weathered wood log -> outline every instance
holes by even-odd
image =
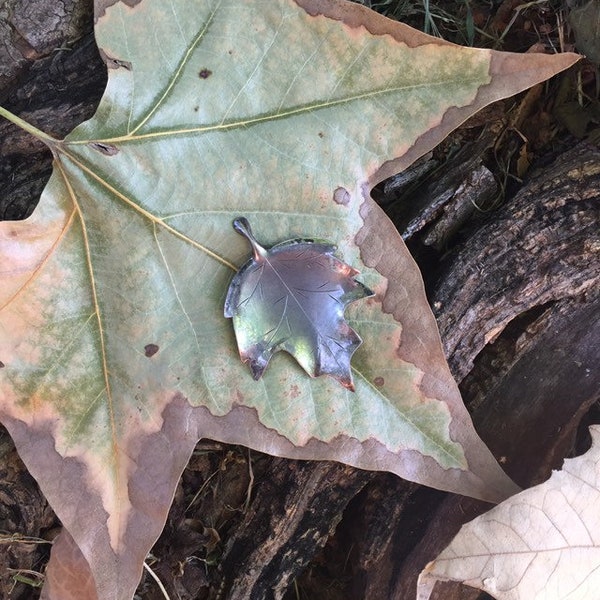
[[[460,380],[471,370],[473,359],[485,345],[493,341],[515,317],[537,307],[566,298],[580,297],[597,286],[600,269],[598,254],[600,248],[599,225],[600,209],[600,156],[596,147],[582,143],[530,177],[526,185],[508,205],[494,213],[492,219],[477,231],[460,250],[460,263],[453,257],[439,275],[440,282],[432,298],[445,348],[456,376]]]
[[[519,194],[498,211],[461,232],[462,245],[453,249],[449,236],[442,237],[449,251],[427,282],[449,360],[482,437],[518,482],[525,486],[542,480],[575,446],[576,434],[598,395],[598,371],[588,369],[600,359],[598,320],[598,198],[600,187],[600,157],[597,148],[581,144],[529,178]],[[462,522],[488,508],[480,503],[410,484],[390,475],[367,473],[336,464],[287,461],[220,445],[201,444],[181,482],[165,531],[153,551],[154,568],[173,597],[239,599],[295,598],[294,585],[304,597],[352,599],[412,598],[417,571],[451,538]],[[6,106],[44,130],[60,136],[94,112],[105,82],[105,72],[91,39],[86,37],[69,50],[36,62],[14,90],[4,93]],[[22,218],[31,212],[50,172],[51,155],[8,123],[0,123],[0,218]],[[47,521],[47,507],[41,507],[36,529],[10,522],[10,530],[44,537],[57,523]],[[145,578],[140,587],[141,598],[162,598],[151,579]],[[425,202],[420,215],[435,226],[437,216]],[[37,594],[22,584],[11,597],[30,598]],[[9,575],[0,573],[0,593],[13,584]],[[8,523],[9,504],[0,504],[0,522]],[[443,598],[467,597],[449,589]],[[36,487],[24,476],[25,491]],[[34,565],[39,553],[22,567]]]

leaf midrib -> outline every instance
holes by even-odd
[[[102,368],[111,435],[111,442],[113,462],[113,474],[115,482],[114,489],[121,489],[121,470],[119,466],[120,451],[117,436],[117,430],[111,384],[109,374],[107,353],[103,320],[97,293],[96,282],[85,219],[74,190],[62,163],[58,159],[56,163],[62,177],[68,193],[80,221],[87,268],[91,287],[91,295],[97,322]],[[121,496],[117,493],[117,511],[120,515],[121,509],[120,505]]]
[[[213,124],[164,130],[151,131],[135,135],[134,134],[140,127],[136,127],[132,132],[122,135],[111,137],[80,140],[71,140],[65,139],[64,145],[72,145],[134,143],[148,139],[152,139],[227,131],[237,129],[245,129],[266,122],[275,121],[317,111],[336,107],[347,103],[370,99],[387,94],[393,94],[403,91],[457,84],[456,78],[442,81],[380,89],[338,99],[311,103],[293,107],[285,111],[261,114],[251,118],[235,120]],[[461,83],[482,85],[480,79],[473,78],[461,81]],[[154,114],[159,107],[155,106],[149,113]],[[141,122],[147,122],[149,116]]]

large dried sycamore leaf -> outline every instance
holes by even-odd
[[[592,448],[584,455],[574,459],[566,460],[561,471],[554,472],[548,481],[514,496],[464,526],[450,544],[422,573],[419,580],[418,600],[427,600],[436,581],[459,581],[485,591],[498,600],[590,600],[599,596],[600,582],[600,426],[590,427],[593,441]]]
[[[88,563],[100,598],[123,599],[132,597],[146,553],[161,531],[177,480],[198,438],[207,437],[290,457],[339,460],[362,468],[388,470],[416,482],[495,501],[516,491],[476,435],[445,362],[435,324],[424,295],[420,275],[393,226],[368,196],[373,184],[423,154],[472,113],[497,98],[510,95],[571,65],[574,56],[511,55],[453,46],[415,32],[356,5],[337,2],[142,0],[114,3],[98,13],[96,36],[109,68],[108,86],[96,115],[60,142],[42,136],[55,153],[55,170],[34,214],[26,221],[0,225],[0,413],[20,453]],[[235,269],[248,259],[247,244],[230,226],[239,214],[251,219],[257,238],[269,246],[296,237],[317,237],[336,244],[339,258],[361,272],[361,280],[377,295],[347,307],[346,317],[364,341],[352,360],[355,394],[328,377],[312,378],[281,352],[258,383],[238,358],[231,322],[223,317],[224,296]],[[52,556],[50,573],[68,562],[58,543]],[[66,589],[46,594],[68,599]]]

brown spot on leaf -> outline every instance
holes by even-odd
[[[206,79],[210,77],[212,75],[212,71],[208,69],[204,68],[199,72],[199,77],[202,79]]]
[[[127,70],[131,71],[132,67],[130,62],[118,59],[109,55],[100,47],[100,54],[102,58],[106,64],[108,69],[114,69],[123,68]]]
[[[320,138],[324,138],[324,134],[325,135],[323,132],[319,132],[318,135]]]
[[[5,365],[1,360],[0,362],[0,368],[4,368],[5,366]]]
[[[333,198],[336,203],[345,206],[349,204],[351,198],[350,193],[344,187],[339,187],[334,190]]]
[[[112,156],[116,155],[119,151],[117,147],[113,145],[100,142],[90,142],[88,145],[92,148],[107,156]]]
[[[297,385],[295,384],[291,386],[290,394],[290,398],[293,399],[295,399],[300,396],[300,391]]]
[[[144,348],[146,357],[151,357],[156,354],[159,350],[159,346],[155,344],[147,344]]]
[[[384,385],[385,381],[383,377],[379,376],[377,377],[375,377],[373,381],[374,383],[377,387],[381,387]]]

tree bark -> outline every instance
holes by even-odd
[[[584,450],[585,424],[600,421],[595,405],[599,388],[600,330],[598,206],[600,191],[600,151],[582,142],[530,176],[517,196],[482,220],[476,211],[465,210],[465,193],[488,196],[496,191],[494,180],[473,151],[465,151],[461,169],[441,162],[436,180],[450,181],[461,175],[451,194],[433,204],[426,199],[408,220],[389,208],[414,249],[435,247],[436,251],[417,252],[423,269],[451,368],[473,413],[477,430],[513,478],[524,487],[543,481],[565,456]],[[156,560],[153,567],[172,597],[233,600],[273,598],[354,599],[411,599],[419,570],[448,542],[463,522],[488,509],[488,505],[405,482],[387,473],[368,473],[334,463],[289,461],[219,444],[201,442],[181,481],[165,531],[152,552]],[[60,137],[94,112],[107,76],[90,35],[75,42],[71,49],[23,63],[0,92],[6,107],[42,129]],[[20,219],[31,213],[51,172],[51,156],[43,147],[8,123],[0,122],[0,219]],[[20,477],[12,478],[0,471],[0,522],[3,528],[49,538],[57,526],[21,464]],[[28,510],[20,516],[6,497],[9,481],[11,493],[36,507],[37,515],[27,526]],[[10,568],[40,568],[35,562],[47,558],[42,549],[28,550],[22,564]],[[163,598],[152,580],[146,576],[138,591],[143,599]],[[451,586],[437,596],[451,600],[479,596]],[[19,583],[10,598],[37,598],[36,590]],[[10,573],[0,572],[0,593],[13,585]],[[17,464],[14,449],[7,452],[11,464]]]

